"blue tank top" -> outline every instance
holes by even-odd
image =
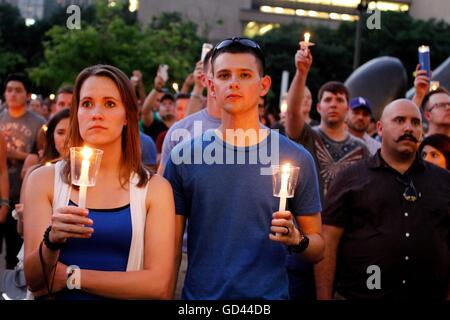
[[[93,224],[94,232],[90,239],[78,239],[74,238],[68,239],[66,246],[60,252],[59,261],[68,266],[75,265],[83,269],[103,271],[126,271],[132,235],[132,228],[130,206],[129,204],[120,208],[108,209],[89,209],[89,218],[93,220]],[[103,299],[103,297],[87,293],[81,290],[73,290],[65,289],[58,294],[57,299],[68,300],[90,300]],[[71,200],[68,205],[77,206]]]

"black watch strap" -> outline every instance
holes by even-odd
[[[299,230],[301,237],[299,244],[295,245],[288,246],[290,252],[297,253],[301,253],[306,250],[309,245],[309,239],[303,232],[299,227],[298,231]]]

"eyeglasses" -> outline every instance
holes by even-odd
[[[420,193],[418,194],[413,182],[412,178],[410,176],[406,176],[406,177],[408,180],[409,181],[405,181],[403,178],[397,177],[397,181],[398,181],[404,185],[406,187],[403,193],[403,195],[404,199],[411,202],[415,202],[420,196]]]
[[[211,60],[217,55],[218,51],[225,48],[229,46],[238,44],[245,47],[251,48],[254,53],[255,51],[255,53],[261,61],[264,69],[265,67],[265,61],[264,54],[259,44],[252,40],[247,38],[235,37],[231,38],[229,38],[222,41],[215,46],[212,53]]]
[[[445,107],[450,107],[450,102],[443,102],[441,103],[437,103],[433,105],[429,108],[429,111],[431,111],[435,108],[438,109],[442,109],[440,110],[447,108]]]

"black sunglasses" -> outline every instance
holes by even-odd
[[[252,40],[247,38],[235,37],[231,38],[229,38],[222,41],[215,46],[212,54],[211,59],[215,56],[217,55],[218,51],[229,46],[233,45],[238,44],[245,47],[251,48],[260,59],[262,62],[263,68],[265,68],[265,61],[264,54],[259,44]]]
[[[406,182],[403,178],[397,177],[397,180],[405,186],[405,191],[404,189],[403,195],[404,199],[411,202],[415,202],[420,196],[417,191],[410,176],[405,177],[409,180],[407,181]]]

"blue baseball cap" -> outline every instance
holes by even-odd
[[[371,114],[372,112],[369,101],[367,99],[360,96],[352,99],[350,101],[349,105],[352,110],[359,108],[364,108],[370,112]]]

